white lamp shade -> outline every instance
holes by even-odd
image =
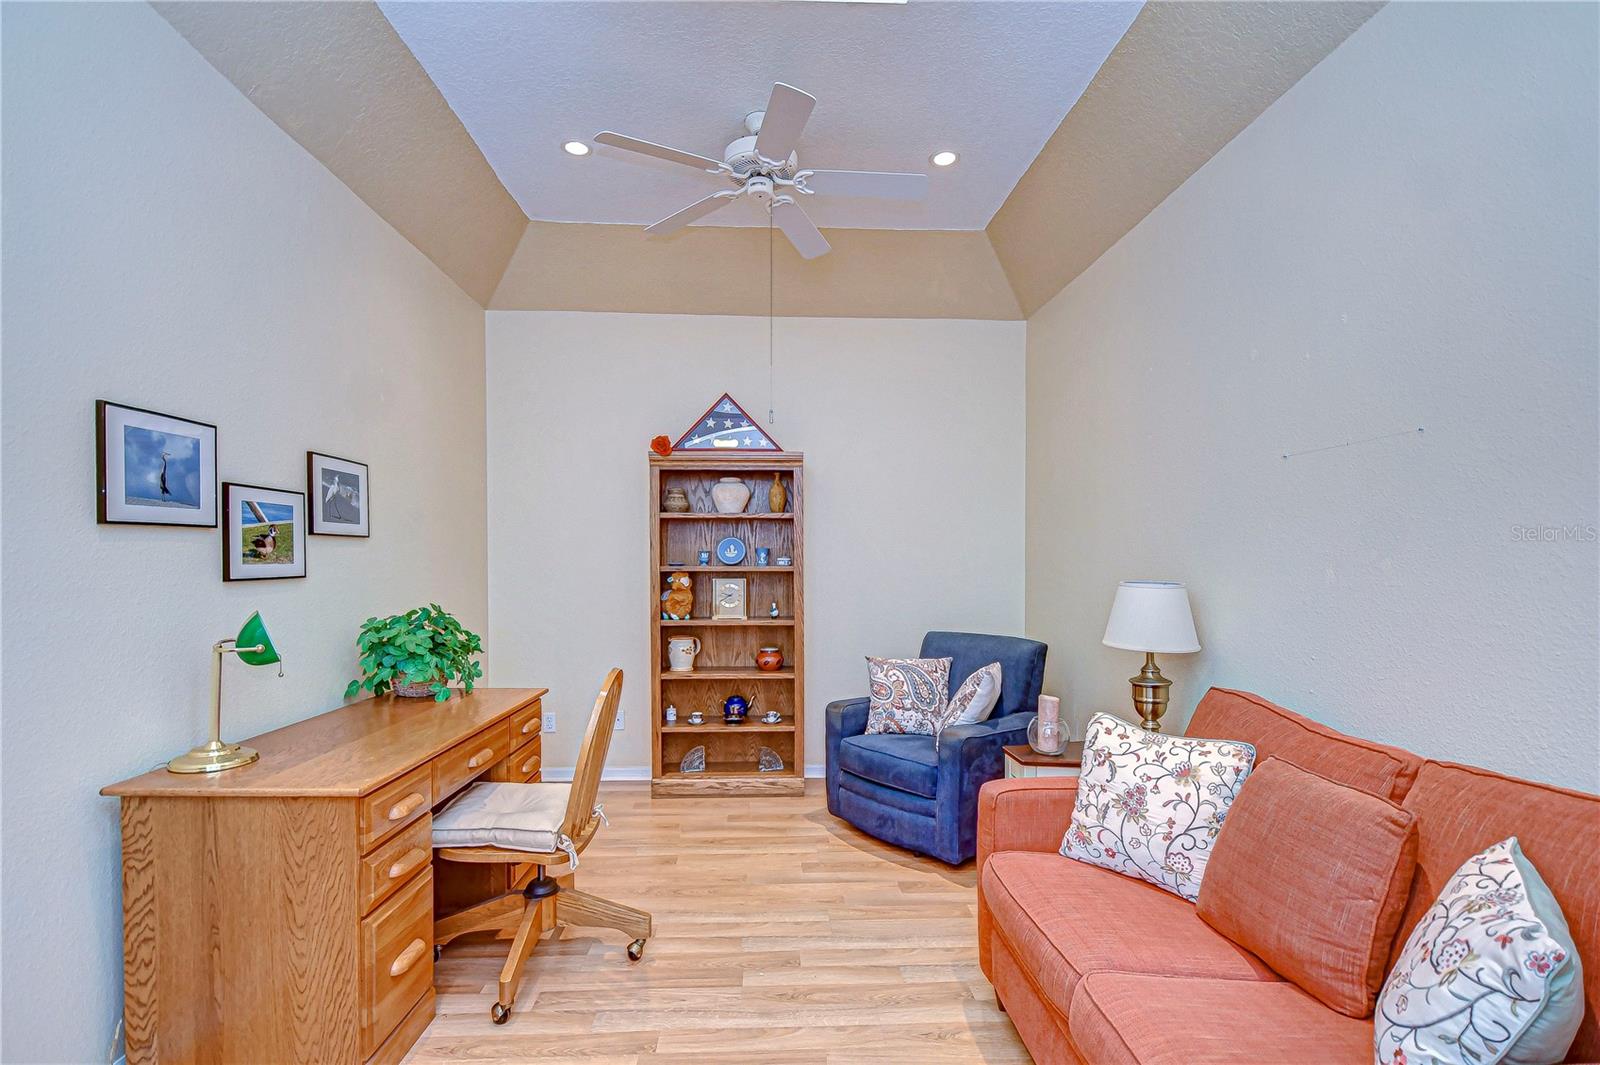
[[[1186,588],[1182,582],[1163,580],[1132,580],[1119,583],[1103,639],[1105,646],[1128,650],[1163,653],[1192,653],[1200,650]]]

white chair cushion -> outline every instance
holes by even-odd
[[[535,853],[551,853],[561,849],[560,834],[570,791],[570,783],[494,783],[480,782],[470,786],[433,819],[432,843],[435,848],[489,846]]]

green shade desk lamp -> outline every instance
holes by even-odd
[[[169,761],[166,768],[173,773],[212,773],[252,763],[260,757],[258,751],[240,744],[225,744],[220,739],[221,692],[223,655],[233,653],[246,665],[259,666],[275,663],[279,665],[279,677],[283,676],[282,660],[272,642],[259,613],[255,611],[243,625],[236,638],[219,641],[213,647],[212,690],[213,699],[210,738],[209,742]]]

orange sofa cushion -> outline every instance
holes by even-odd
[[[991,855],[981,874],[982,888],[995,931],[1053,1009],[1065,1019],[1075,987],[1087,973],[1103,970],[1180,974],[1250,980],[1278,980],[1269,967],[1201,922],[1192,904],[1153,885],[1055,854],[1011,851]]]
[[[1283,1065],[1296,1062],[1323,1065],[1371,1065],[1374,1037],[1372,1021],[1355,1019],[1330,1010],[1292,984],[1109,972],[1086,976],[1073,1000],[1069,1021],[1070,1037],[1081,1060],[1098,1065]]]
[[[1391,966],[1415,926],[1459,867],[1471,856],[1512,835],[1558,902],[1568,922],[1583,968],[1585,1015],[1565,1061],[1600,1062],[1600,797],[1519,779],[1468,766],[1429,761],[1424,764],[1403,806],[1417,817],[1418,837],[1417,868],[1404,916],[1390,958]]]
[[[1233,803],[1202,882],[1196,911],[1202,920],[1270,965],[1273,969],[1333,1009],[1355,1018],[1371,1016],[1416,866],[1417,831],[1414,816],[1390,802],[1313,774],[1277,756],[1259,764]]]
[[[1212,687],[1197,705],[1186,730],[1186,735],[1239,740],[1255,745],[1257,765],[1270,757],[1280,756],[1318,775],[1397,803],[1403,799],[1413,782],[1423,759],[1402,749],[1348,736],[1250,693]]]

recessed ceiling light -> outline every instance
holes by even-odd
[[[953,165],[957,162],[959,157],[956,152],[948,150],[943,150],[933,154],[930,158],[934,166],[941,167],[948,167]]]
[[[585,142],[573,140],[563,143],[563,150],[569,154],[575,156],[584,156],[590,153],[590,148]]]

